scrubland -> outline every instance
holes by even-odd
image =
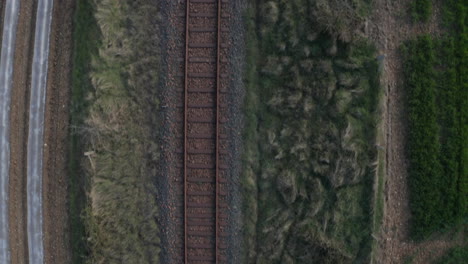
[[[245,250],[245,263],[364,263],[369,260],[372,246],[373,188],[377,162],[376,133],[380,89],[379,84],[379,64],[373,47],[362,34],[361,28],[363,20],[369,10],[369,3],[365,1],[328,1],[314,0],[291,1],[275,0],[252,3],[246,14],[247,37],[247,57],[243,170]]]

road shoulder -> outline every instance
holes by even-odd
[[[31,65],[33,53],[34,33],[36,11],[36,6],[34,1],[22,1],[20,8],[15,51],[13,82],[10,117],[10,150],[11,148],[10,159],[11,163],[10,170],[9,193],[9,219],[11,260],[11,264],[28,263],[27,239],[26,226],[27,222],[26,193],[26,155],[27,139],[30,84]]]
[[[70,230],[68,211],[68,175],[67,171],[68,153],[69,99],[71,86],[72,48],[72,31],[75,2],[71,0],[54,1],[53,18],[51,28],[47,91],[45,111],[44,157],[43,164],[43,209],[44,249],[45,263],[71,263]]]

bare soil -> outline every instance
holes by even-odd
[[[26,168],[28,125],[29,99],[32,57],[34,40],[35,14],[36,6],[35,1],[22,1],[20,8],[16,41],[14,64],[13,82],[10,115],[10,141],[11,155],[10,160],[9,197],[9,220],[10,238],[11,264],[19,264],[28,263],[27,235],[26,230],[27,219],[26,202]]]
[[[420,243],[409,240],[409,224],[410,220],[409,193],[407,179],[408,164],[405,151],[407,136],[405,97],[405,92],[403,83],[402,58],[399,48],[405,41],[426,33],[439,37],[442,32],[440,25],[440,11],[441,1],[435,1],[434,13],[430,21],[424,24],[411,22],[411,18],[408,12],[410,0],[376,0],[372,16],[367,26],[367,34],[375,41],[380,54],[385,55],[383,72],[381,81],[385,92],[385,103],[383,115],[385,136],[386,162],[386,175],[384,193],[384,217],[378,240],[379,244],[376,263],[403,263],[409,256],[414,256],[413,263],[426,264],[443,254],[448,249],[454,245],[453,238],[445,237],[432,238]]]
[[[71,262],[70,229],[68,211],[68,176],[67,169],[69,149],[69,106],[71,87],[72,45],[72,28],[75,0],[54,0],[53,18],[51,28],[47,91],[45,114],[44,159],[43,176],[43,216],[45,263],[50,264],[55,263],[60,264]]]

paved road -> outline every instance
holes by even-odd
[[[2,43],[0,59],[0,143],[0,263],[10,263],[10,256],[8,240],[8,193],[9,171],[10,154],[9,135],[9,120],[12,80],[14,55],[17,23],[18,19],[20,0],[8,0],[6,4],[3,31]]]
[[[42,264],[44,259],[43,239],[42,184],[44,136],[44,115],[46,92],[48,62],[50,29],[52,14],[53,0],[39,0],[38,2],[35,35],[34,53],[32,69],[31,92],[29,118],[29,129],[27,153],[27,209],[28,219],[27,226],[28,238],[29,264]]]

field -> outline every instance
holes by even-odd
[[[341,1],[259,1],[249,7],[246,16],[247,38],[247,56],[244,143],[243,169],[245,250],[244,263],[362,263],[369,260],[372,245],[373,201],[374,193],[373,186],[377,165],[376,130],[380,89],[379,84],[379,65],[373,46],[356,31],[369,9],[368,2],[360,1],[353,10]],[[339,11],[332,15],[331,10]]]
[[[154,179],[156,163],[158,158],[158,101],[156,95],[157,91],[159,59],[158,32],[158,10],[151,1],[101,1],[80,1],[75,16],[75,45],[73,77],[72,114],[72,157],[70,166],[72,175],[71,194],[72,237],[74,253],[74,263],[158,263],[159,246],[157,218],[158,210],[156,205]]]
[[[466,40],[465,25],[460,16],[465,13],[463,5],[458,1],[449,1],[445,7],[445,22],[450,29],[448,34],[439,39],[426,35],[410,41],[404,46],[405,60],[405,81],[408,92],[409,124],[408,154],[410,163],[409,180],[411,194],[410,203],[412,214],[412,237],[418,240],[426,238],[434,232],[440,230],[447,230],[466,221],[467,213],[466,209],[468,188],[467,184],[466,153],[467,126],[466,121],[467,106],[466,101],[467,96],[466,87]]]

